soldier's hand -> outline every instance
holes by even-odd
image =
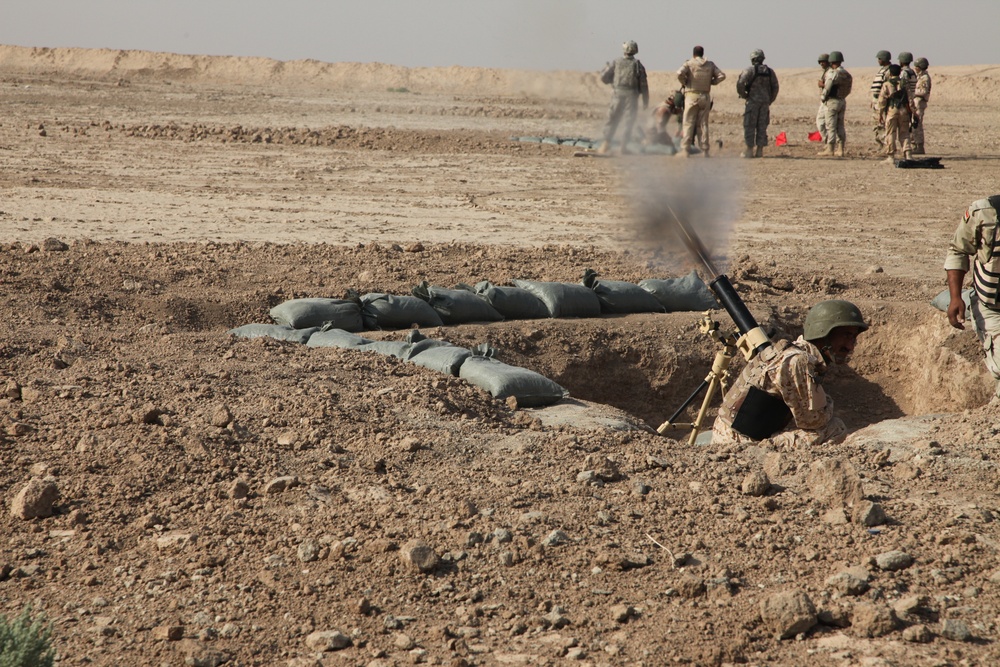
[[[964,325],[966,305],[962,298],[952,298],[949,303],[947,313],[950,325],[955,328],[964,330]]]

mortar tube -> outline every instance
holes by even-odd
[[[754,356],[761,350],[771,345],[771,341],[763,331],[740,297],[739,297],[727,276],[720,273],[709,285],[711,289],[736,325],[741,334],[746,335],[755,330],[759,330],[758,334],[752,334],[747,337],[756,340],[763,339],[753,349]]]

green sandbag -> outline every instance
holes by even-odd
[[[475,284],[475,291],[487,301],[498,312],[505,318],[509,320],[536,319],[549,318],[549,311],[545,304],[533,293],[523,288],[503,286],[496,286],[488,281],[483,281]]]
[[[319,327],[314,327],[302,329],[297,329],[282,325],[272,324],[248,324],[228,331],[227,333],[236,337],[249,339],[265,337],[306,344],[313,334],[319,331]]]
[[[459,370],[459,377],[488,392],[497,399],[504,400],[512,396],[516,398],[519,407],[539,407],[555,403],[568,395],[567,391],[557,383],[536,372],[523,368],[509,365],[489,357],[474,354],[464,361]]]
[[[504,320],[504,316],[495,309],[488,301],[469,289],[450,289],[429,285],[426,281],[413,288],[413,295],[426,301],[438,313],[445,324],[459,324],[471,322],[492,322]]]
[[[601,316],[601,307],[600,302],[595,293],[590,289],[581,284],[571,283],[533,281],[529,280],[513,280],[514,286],[528,290],[543,302],[551,318],[570,317],[578,317],[585,318]]]
[[[286,301],[270,309],[270,316],[276,323],[296,328],[321,327],[327,324],[329,328],[336,328],[351,332],[363,331],[363,325],[360,305],[353,301],[328,298],[301,298]]]
[[[947,312],[950,301],[950,291],[946,289],[941,292],[930,301],[931,305],[943,312]],[[971,308],[971,295],[973,290],[972,288],[968,288],[961,291],[962,298],[966,305],[967,309]]]
[[[668,312],[687,311],[702,311],[716,309],[720,307],[708,286],[701,280],[696,271],[692,270],[689,274],[680,278],[662,279],[649,279],[638,282],[639,287],[651,293]]]
[[[664,313],[666,308],[650,293],[637,285],[630,282],[598,279],[598,274],[591,269],[587,269],[584,275],[583,284],[593,290],[600,302],[602,312],[618,314],[654,312]]]
[[[414,296],[398,296],[381,293],[370,293],[361,297],[362,311],[362,316],[366,329],[402,329],[409,328],[414,325],[426,327],[438,327],[443,325],[440,315],[425,301]]]
[[[306,344],[310,347],[334,347],[348,349],[352,349],[371,342],[370,340],[349,332],[339,329],[317,330],[310,338]]]
[[[461,367],[471,354],[469,349],[448,344],[438,346],[426,347],[415,353],[411,352],[408,361],[415,364],[447,375],[458,376]]]
[[[372,341],[353,348],[360,351],[371,352],[376,352],[387,356],[391,356],[405,360],[410,344],[404,341]]]

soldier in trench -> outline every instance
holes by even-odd
[[[848,432],[842,420],[834,415],[833,402],[822,387],[822,378],[832,364],[846,364],[854,349],[858,336],[869,328],[860,311],[853,303],[841,300],[827,300],[817,304],[806,314],[803,335],[794,341],[782,340],[765,349],[749,361],[725,397],[713,427],[712,444],[736,443],[740,445],[768,439],[778,449],[816,446],[825,442],[838,442]]]

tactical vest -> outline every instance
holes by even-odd
[[[696,59],[692,59],[687,62],[690,73],[690,78],[686,85],[687,90],[703,93],[710,92],[713,79],[713,75],[715,67],[711,61]]]
[[[640,65],[638,61],[632,58],[625,57],[618,60],[615,64],[613,85],[616,90],[629,91],[638,92],[640,80],[639,71]]]
[[[1000,304],[998,297],[998,288],[1000,288],[1000,238],[998,238],[998,212],[1000,212],[1000,195],[995,195],[987,199],[978,200],[970,208],[970,214],[974,212],[982,217],[981,235],[979,247],[973,267],[973,285],[979,299],[984,304],[993,309],[997,309]]]
[[[836,71],[834,83],[831,87],[829,97],[843,100],[851,93],[853,85],[853,76],[845,69],[839,66]]]
[[[762,350],[737,379],[719,410],[719,416],[732,425],[732,429],[757,441],[771,436],[785,428],[792,418],[791,412],[780,396],[767,392],[765,385],[769,384],[767,373],[773,361],[784,353],[791,344],[788,340],[779,340],[771,346]]]
[[[893,87],[894,85],[895,89],[888,97],[887,104],[889,108],[895,109],[908,107],[908,93],[906,88],[897,78],[892,78],[886,85]]]

